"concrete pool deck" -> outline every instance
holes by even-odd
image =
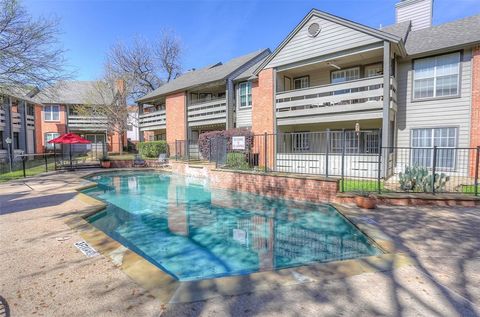
[[[287,271],[283,274],[249,275],[225,286],[232,287],[231,294],[239,295],[217,296],[229,293],[219,285],[211,285],[200,290],[192,284],[184,284],[183,289],[165,300],[161,298],[166,289],[149,288],[148,283],[159,285],[145,267],[132,266],[122,267],[111,260],[120,254],[87,258],[72,244],[83,239],[92,240],[79,227],[83,224],[71,223],[78,216],[95,210],[94,203],[76,192],[75,188],[89,184],[79,177],[89,172],[57,173],[0,184],[0,257],[2,261],[0,268],[0,295],[8,303],[12,316],[81,316],[109,315],[114,316],[156,316],[161,314],[170,316],[253,315],[414,315],[477,316],[480,312],[480,210],[473,208],[384,207],[373,211],[360,211],[350,206],[341,206],[340,210],[370,235],[379,234],[375,239],[395,242],[399,256],[385,255],[382,260],[366,258],[360,260],[344,261],[341,265],[323,264]],[[134,256],[123,253],[122,263],[140,263]],[[139,269],[146,278],[145,283],[131,278]],[[213,298],[190,303],[182,303],[189,300],[197,300],[196,293]],[[255,288],[242,288],[241,285],[261,285]],[[112,250],[118,250],[117,244]]]

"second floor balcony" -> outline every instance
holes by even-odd
[[[166,111],[164,110],[157,110],[159,111],[155,111],[147,113],[141,114],[139,117],[139,122],[140,130],[143,131],[152,130],[165,129],[166,127]]]
[[[102,131],[107,129],[107,118],[103,117],[80,116],[78,115],[68,115],[68,126],[70,130],[93,131]]]
[[[293,117],[304,117],[308,116],[311,121],[314,116],[327,116],[342,113],[373,111],[377,110],[378,114],[375,115],[380,115],[383,108],[384,92],[384,80],[383,76],[374,76],[376,77],[363,78],[355,80],[294,90],[276,93],[276,107],[277,117],[280,120]],[[395,78],[390,79],[391,94],[390,92],[390,106],[396,110],[396,96],[397,86]]]
[[[190,126],[208,125],[215,124],[225,124],[227,117],[227,101],[225,97],[221,98],[216,98],[211,100],[200,102],[193,103],[188,105],[188,119],[187,119]]]

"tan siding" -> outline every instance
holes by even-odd
[[[460,98],[441,99],[417,102],[412,102],[412,62],[399,63],[398,93],[398,113],[397,117],[398,127],[398,146],[403,147],[410,146],[410,132],[412,128],[433,127],[458,127],[458,147],[469,147],[470,127],[471,95],[471,51],[465,51],[461,65],[461,91]]]
[[[374,43],[381,41],[379,39],[369,35],[326,20],[318,17],[314,16],[299,31],[268,64],[265,68],[275,67],[332,53]],[[321,31],[319,35],[313,38],[308,35],[308,26],[314,22],[318,23],[321,27]]]

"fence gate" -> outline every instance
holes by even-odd
[[[227,139],[222,137],[218,137],[213,140],[212,151],[212,156],[217,164],[218,165],[222,166],[226,164],[227,148]]]

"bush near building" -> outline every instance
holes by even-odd
[[[199,150],[203,158],[209,158],[210,151],[215,149],[216,145],[215,139],[222,138],[226,139],[227,143],[227,152],[232,152],[232,136],[245,136],[245,150],[235,150],[235,152],[242,153],[248,153],[253,145],[254,138],[254,134],[249,129],[243,128],[236,128],[232,129],[218,131],[213,131],[207,132],[200,134],[198,142]]]
[[[168,145],[166,141],[151,141],[147,142],[139,142],[138,145],[139,152],[143,157],[150,158],[158,158],[159,155],[163,153],[168,153]]]

